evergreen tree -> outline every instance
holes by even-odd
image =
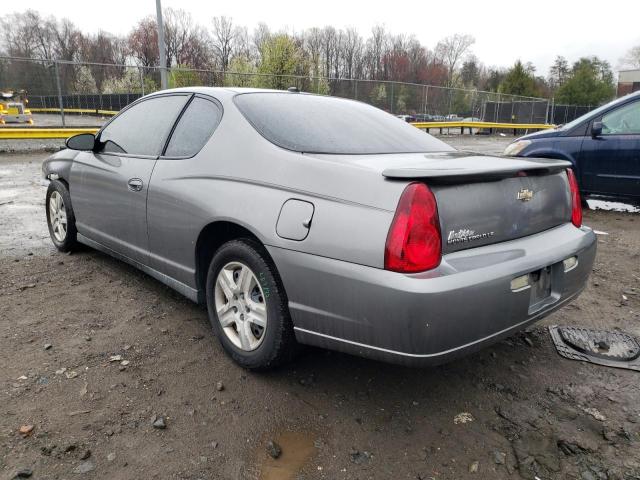
[[[615,95],[615,89],[613,75],[609,63],[594,56],[595,57],[584,57],[574,63],[569,77],[563,85],[557,90],[556,97],[556,102],[574,105],[585,105],[596,106],[610,100]]]
[[[539,95],[539,92],[536,86],[536,82],[532,72],[525,67],[520,60],[517,60],[513,67],[508,71],[500,86],[500,92],[508,94],[535,97]]]

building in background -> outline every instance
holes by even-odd
[[[636,69],[634,70],[623,70],[618,72],[618,76],[617,97],[620,97],[636,91],[640,91],[640,69]]]

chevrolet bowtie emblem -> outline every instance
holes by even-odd
[[[517,194],[517,199],[523,202],[525,202],[530,201],[532,198],[533,200],[534,192],[528,189],[521,189]]]

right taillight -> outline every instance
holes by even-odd
[[[582,221],[582,210],[580,194],[578,183],[575,174],[573,170],[569,168],[566,171],[567,173],[570,190],[572,205],[572,213],[571,220],[573,224],[577,227],[581,227]]]
[[[414,273],[436,268],[441,262],[441,237],[436,200],[430,189],[424,183],[412,183],[406,187],[401,196],[387,237],[385,249],[385,269],[405,273]]]

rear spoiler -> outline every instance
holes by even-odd
[[[571,167],[571,163],[565,160],[509,157],[497,157],[477,155],[436,159],[416,164],[389,168],[382,171],[383,176],[390,179],[418,179],[425,178],[443,181],[449,180],[454,181],[511,177],[521,172],[526,172],[533,175],[541,175],[558,171]]]

